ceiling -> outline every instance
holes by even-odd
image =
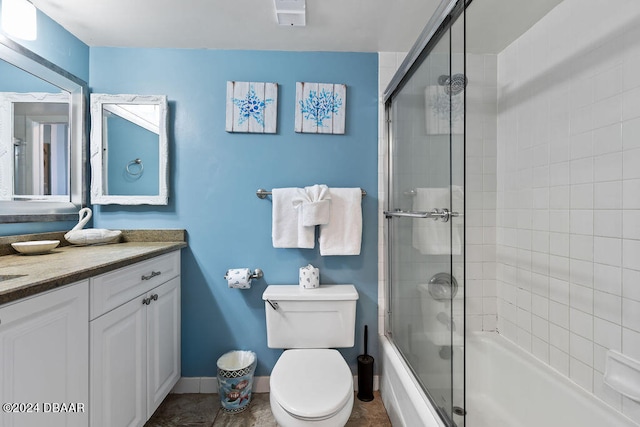
[[[32,0],[33,4],[89,46],[236,49],[269,50],[340,51],[374,52],[383,51],[409,51],[441,0],[306,0],[306,27],[279,26],[276,22],[274,0]]]
[[[263,50],[378,52],[407,52],[412,47],[441,0],[306,0],[306,27],[277,25],[274,0],[32,0],[33,4],[89,46]],[[467,12],[467,48],[469,52],[498,53],[563,0],[483,0],[472,2]]]

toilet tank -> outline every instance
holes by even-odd
[[[312,289],[304,289],[296,285],[272,285],[267,287],[262,297],[265,303],[267,334],[267,343],[269,348],[341,348],[354,346],[356,303],[358,296],[357,291],[353,285],[322,285],[318,288]]]

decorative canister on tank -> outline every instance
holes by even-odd
[[[302,288],[308,289],[319,288],[319,269],[310,264],[299,269],[299,286]]]
[[[229,413],[238,413],[244,411],[248,406],[251,400],[254,374],[257,362],[257,358],[255,353],[251,351],[231,351],[223,355],[218,359],[217,364],[218,391],[222,408]]]

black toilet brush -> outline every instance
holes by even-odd
[[[362,401],[367,402],[374,400],[373,391],[373,374],[374,358],[367,354],[368,340],[368,326],[364,325],[364,354],[357,357],[358,367],[358,389],[357,398]]]

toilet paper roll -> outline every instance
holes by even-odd
[[[249,268],[239,268],[228,270],[225,276],[228,282],[228,288],[249,289],[251,286],[252,276],[251,278],[252,273]]]
[[[306,266],[299,269],[299,286],[305,289],[311,289],[319,287],[319,269],[310,264]]]

